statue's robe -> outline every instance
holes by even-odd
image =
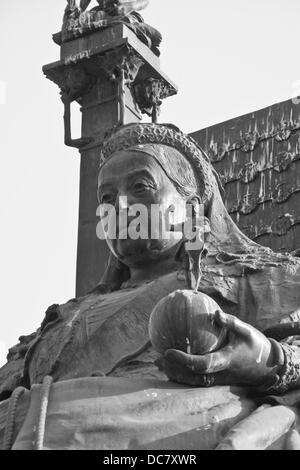
[[[175,290],[187,288],[184,271],[180,270],[148,283],[134,286],[104,295],[90,295],[72,301],[58,308],[57,318],[46,326],[27,355],[26,362],[27,372],[31,383],[40,383],[45,375],[53,375],[54,381],[89,376],[95,371],[101,371],[106,375],[128,376],[132,374],[145,378],[163,378],[153,363],[157,357],[149,342],[148,325],[151,312],[159,300]],[[278,266],[274,263],[265,264],[263,269],[252,265],[248,273],[249,267],[246,260],[235,262],[239,258],[234,255],[230,258],[226,253],[226,261],[219,257],[212,256],[204,270],[199,290],[213,297],[224,311],[233,315],[263,331],[282,322],[300,319],[300,288],[300,266],[299,262]]]
[[[187,287],[185,273],[180,269],[148,283],[137,285],[124,284],[120,290],[104,295],[93,293],[49,310],[35,338],[30,337],[10,352],[10,360],[0,371],[0,399],[5,399],[20,382],[31,387],[31,391],[26,391],[19,400],[15,415],[13,440],[15,449],[32,449],[36,439],[37,421],[41,407],[42,379],[49,374],[55,382],[50,391],[43,447],[51,449],[200,449],[227,448],[297,448],[297,439],[291,430],[295,425],[300,397],[298,390],[276,397],[257,397],[254,390],[244,388],[214,387],[207,389],[174,384],[153,364],[157,356],[149,343],[148,328],[149,318],[154,305],[169,292]],[[212,297],[226,313],[232,314],[262,331],[274,326],[300,320],[300,259],[274,253],[252,242],[239,231],[226,210],[216,187],[208,213],[211,231],[207,245],[208,252],[199,289]],[[7,414],[10,422],[9,400],[0,402],[0,443],[3,436]],[[106,377],[90,377],[96,373]],[[288,341],[298,342],[296,337]]]
[[[185,274],[180,270],[143,285],[128,287],[107,295],[89,294],[59,307],[32,344],[25,358],[25,372],[33,385],[31,392],[26,392],[20,400],[17,414],[14,449],[28,449],[34,446],[34,437],[40,406],[41,383],[46,374],[54,378],[47,414],[44,447],[50,449],[212,449],[219,445],[223,448],[282,448],[294,445],[290,432],[294,425],[300,396],[299,392],[292,392],[278,399],[278,406],[266,407],[254,412],[261,403],[277,404],[275,400],[257,398],[251,390],[234,387],[215,387],[207,389],[174,384],[153,364],[157,356],[149,342],[148,331],[149,316],[155,304],[163,297],[174,290],[186,288]],[[262,330],[281,323],[299,320],[300,292],[300,266],[296,259],[281,263],[269,257],[268,261],[253,263],[250,256],[220,254],[208,257],[199,289],[214,298],[225,312],[230,313]],[[9,400],[0,403],[0,436],[3,429]],[[90,377],[97,371],[107,377]]]

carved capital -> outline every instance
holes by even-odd
[[[61,96],[64,103],[67,101],[71,102],[79,99],[94,85],[96,78],[86,72],[84,68],[78,64],[73,65],[63,65],[54,69],[49,70],[46,68],[44,68],[44,72],[45,76],[57,85],[58,85],[61,91]]]
[[[60,90],[61,99],[64,105],[64,137],[65,145],[72,147],[79,148],[83,147],[93,140],[90,138],[86,138],[72,139],[71,134],[71,102],[76,100],[80,102],[83,95],[89,91],[96,81],[96,77],[88,74],[82,66],[78,64],[72,65],[65,65],[49,70],[44,68],[44,72],[47,78],[49,79],[59,86]]]
[[[99,56],[97,60],[100,67],[103,71],[107,78],[111,81],[118,81],[122,77],[124,77],[125,83],[130,85],[134,82],[138,74],[140,69],[144,63],[144,61],[133,49],[128,46],[123,46],[123,47],[107,52],[104,56]]]

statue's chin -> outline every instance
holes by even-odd
[[[136,240],[114,240],[112,244],[113,250],[120,260],[127,265],[137,265],[144,264],[148,262],[157,260],[162,256],[164,251],[168,249],[170,241],[162,240],[143,240],[140,239]]]

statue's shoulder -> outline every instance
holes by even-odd
[[[28,378],[27,381],[31,383],[39,383],[43,380],[44,376],[53,374],[62,353],[67,346],[72,342],[78,331],[84,313],[89,309],[89,305],[95,301],[95,295],[86,295],[88,296],[72,299],[65,303],[60,305],[56,304],[48,308],[38,334],[28,350],[26,354],[24,365],[24,377]]]
[[[67,317],[67,312],[70,311],[74,304],[74,300],[68,302],[64,305],[55,304],[49,307],[41,324],[35,332],[29,335],[19,337],[19,343],[10,348],[7,355],[7,362],[0,369],[0,401],[8,398],[15,388],[21,385],[28,387],[29,385],[26,375],[26,364],[29,362],[33,352],[40,339],[45,333],[46,331],[51,329],[56,325],[61,325],[64,316]]]
[[[30,347],[34,342],[38,335],[38,331],[30,335],[24,336],[19,337],[19,343],[9,349],[7,357],[7,362],[4,366],[0,368],[0,401],[4,400],[10,396],[14,389],[20,385],[23,385],[23,376],[25,357]]]
[[[139,312],[149,315],[156,302],[173,290],[184,287],[185,282],[178,280],[176,273],[172,273],[150,282],[145,283],[139,286],[133,286],[107,293],[94,292],[82,297],[72,299],[61,305],[55,304],[48,308],[41,324],[37,331],[28,337],[22,337],[20,343],[10,350],[7,363],[0,370],[0,397],[5,398],[18,386],[23,385],[29,387],[31,383],[40,383],[46,375],[52,375],[58,377],[62,367],[77,351],[79,343],[84,350],[85,336],[87,341],[98,335],[103,323],[113,331],[113,327],[118,329],[125,313],[134,315]]]

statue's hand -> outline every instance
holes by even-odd
[[[168,350],[163,357],[160,364],[170,380],[181,383],[198,386],[227,385],[244,385],[260,387],[269,387],[279,378],[276,374],[281,365],[278,360],[279,354],[275,342],[271,341],[256,329],[233,316],[220,312],[216,312],[216,319],[220,326],[228,328],[228,339],[226,345],[221,349],[215,352],[204,355],[190,355],[177,350]]]

